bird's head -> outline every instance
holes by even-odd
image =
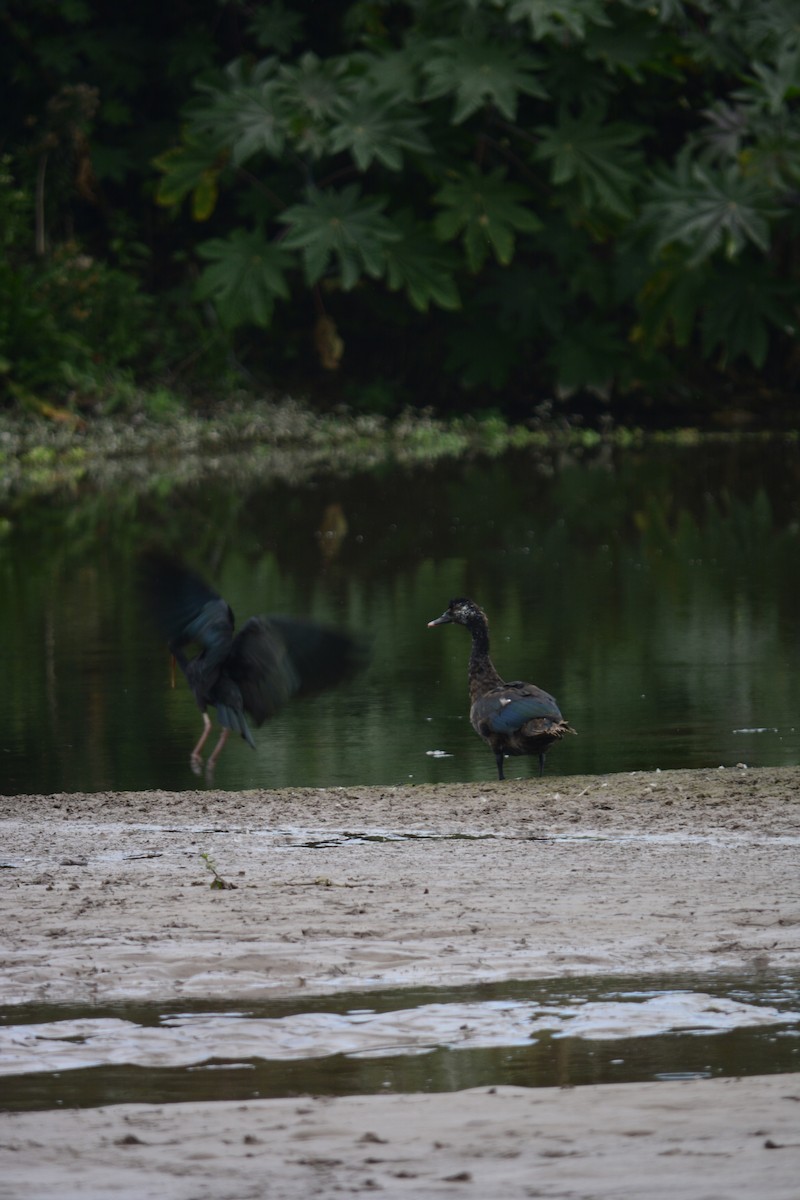
[[[428,622],[428,628],[448,623],[457,623],[471,628],[475,625],[487,626],[488,622],[484,613],[475,602],[466,597],[452,599],[444,613],[439,617]]]

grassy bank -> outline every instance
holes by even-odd
[[[702,434],[690,428],[652,435],[628,427],[610,426],[601,432],[541,416],[524,425],[511,425],[498,416],[440,419],[425,411],[410,411],[393,419],[343,410],[320,414],[291,398],[273,400],[239,397],[202,414],[182,410],[155,417],[143,412],[86,419],[72,416],[56,420],[39,415],[4,414],[0,419],[0,501],[86,487],[103,490],[122,484],[145,491],[216,474],[234,474],[239,479],[302,481],[321,471],[349,473],[390,463],[421,463],[468,455],[497,456],[512,448],[540,448],[543,452],[595,450],[600,445],[627,447],[642,444],[649,438],[685,444],[708,438],[768,438],[771,434]],[[796,432],[779,435],[795,440]]]

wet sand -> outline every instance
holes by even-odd
[[[401,986],[449,985],[582,974],[798,969],[800,963],[800,769],[731,768],[426,787],[123,793],[0,798],[0,847],[3,937],[0,1004],[297,997]],[[100,1110],[0,1115],[0,1197],[134,1196],[183,1199],[323,1196],[380,1190],[384,1196],[561,1197],[797,1197],[800,1174],[800,1075],[569,1089],[485,1089],[441,1095],[113,1106]],[[226,888],[214,889],[203,854],[209,855]]]

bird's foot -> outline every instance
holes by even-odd
[[[200,776],[203,772],[203,758],[198,754],[192,753],[190,757],[190,768],[195,775]]]

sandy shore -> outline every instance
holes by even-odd
[[[68,795],[0,798],[0,847],[3,935],[0,1004],[267,997],[582,974],[800,968],[800,769],[734,769],[404,788]],[[745,1197],[797,1198],[800,1175],[800,1075],[532,1091],[504,1088],[437,1095],[112,1107],[101,1110],[0,1115],[0,1197],[29,1197],[290,1198],[378,1190],[389,1196]],[[231,888],[212,889],[205,853]]]

